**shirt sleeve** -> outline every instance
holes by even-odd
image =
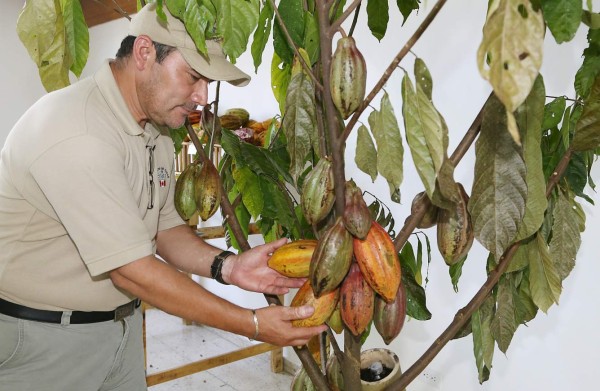
[[[96,276],[153,253],[152,238],[140,215],[139,208],[125,174],[125,157],[113,146],[91,136],[77,136],[59,143],[50,148],[33,163],[30,169],[31,174],[44,194],[78,250],[91,275]]]

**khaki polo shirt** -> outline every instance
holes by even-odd
[[[95,75],[66,88],[47,94],[31,107],[16,124],[7,138],[0,157],[0,298],[38,309],[95,311],[111,310],[133,299],[114,287],[107,272],[155,252],[155,238],[158,231],[184,224],[174,208],[173,197],[175,180],[173,143],[167,132],[162,133],[149,123],[144,130],[138,125],[128,110],[107,61]]]

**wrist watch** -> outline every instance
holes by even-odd
[[[234,254],[233,252],[225,250],[215,256],[210,268],[211,277],[221,284],[230,285],[223,280],[222,271],[222,267],[225,260],[229,256]]]

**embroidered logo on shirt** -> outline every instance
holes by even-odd
[[[169,176],[169,174],[167,170],[163,167],[158,167],[157,172],[157,177],[159,182],[159,186],[162,187],[166,187],[168,182]]]

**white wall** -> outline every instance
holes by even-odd
[[[542,389],[549,391],[568,389],[596,389],[596,367],[600,359],[600,340],[594,332],[600,320],[595,299],[600,296],[600,267],[597,261],[595,241],[600,235],[599,208],[582,202],[588,217],[576,268],[565,282],[559,306],[552,307],[547,315],[541,313],[526,327],[519,327],[506,356],[497,350],[490,380],[482,385],[478,384],[470,337],[449,343],[426,370],[439,379],[435,385],[421,378],[411,386],[410,390],[487,390],[492,391]],[[448,123],[451,135],[450,151],[456,146],[480,109],[490,90],[489,85],[477,73],[475,55],[481,36],[487,1],[464,0],[448,2],[413,50],[428,64],[434,80],[434,102]],[[435,248],[435,229],[426,230],[434,246],[427,290],[428,306],[434,317],[428,322],[408,321],[402,333],[390,346],[400,357],[402,365],[407,369],[448,325],[457,311],[465,305],[484,281],[486,252],[476,244],[463,271],[458,293],[454,293],[445,265]],[[16,2],[6,2],[0,16],[1,52],[8,56],[3,62],[0,83],[3,87],[0,109],[0,139],[2,143],[14,122],[43,92],[35,67],[17,37],[14,28],[20,7]],[[423,8],[417,17],[411,17],[403,28],[394,1],[390,1],[390,8],[394,15],[386,36],[379,45],[366,29],[357,30],[355,37],[368,62],[368,89],[372,87],[383,70],[423,19],[434,2],[424,1]],[[571,80],[581,61],[580,54],[586,46],[586,29],[581,28],[573,42],[557,46],[549,36],[545,50],[545,62],[542,70],[548,95],[574,95]],[[264,55],[265,62],[247,89],[223,85],[221,107],[246,107],[257,120],[269,118],[278,111],[270,90],[270,51]],[[363,189],[376,189],[377,194],[393,209],[398,230],[407,215],[411,199],[422,188],[407,151],[405,155],[405,180],[402,186],[402,206],[391,203],[387,194],[387,184],[379,178],[373,186],[368,177],[356,169],[351,155],[355,148],[355,136],[348,139],[347,176],[354,178]],[[91,28],[92,55],[84,72],[87,76],[107,57],[113,56],[127,26],[125,19]],[[233,295],[234,289],[207,283],[208,287],[226,295],[233,301],[249,306],[261,306],[265,302],[259,294]],[[456,177],[469,191],[472,181],[473,152],[469,151],[457,169]],[[398,71],[385,86],[397,113],[401,112],[400,84],[402,72]],[[380,338],[374,331],[366,343],[366,348],[384,346]],[[254,73],[251,58],[245,57],[238,62],[248,73]],[[409,56],[400,64],[411,73],[413,57]],[[591,172],[596,183],[600,183],[600,167]],[[287,350],[286,356],[297,363],[292,351]],[[588,192],[597,203],[600,199],[596,193]],[[594,10],[599,11],[600,1],[594,0]],[[360,19],[367,17],[363,6]],[[368,113],[360,118],[366,124]]]

